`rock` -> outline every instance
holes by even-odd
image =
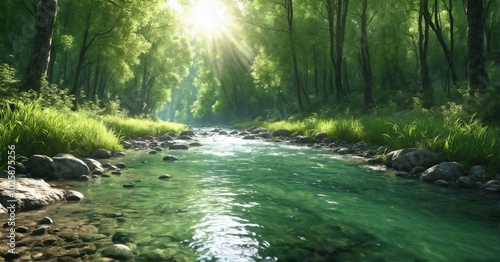
[[[159,147],[154,147],[154,150],[158,152],[164,151],[163,150],[163,148]]]
[[[267,132],[267,130],[261,127],[255,126],[252,127],[246,130],[249,132],[253,134],[257,134]]]
[[[126,152],[118,152],[113,155],[116,157],[126,156],[127,155]]]
[[[225,131],[221,131],[217,134],[222,135],[226,135],[227,137],[228,133]]]
[[[49,226],[42,226],[32,231],[32,235],[35,236],[43,235],[44,234],[48,232],[51,227]]]
[[[381,157],[377,157],[377,158],[368,159],[367,162],[368,164],[373,165],[381,164],[383,163],[383,159]]]
[[[239,135],[244,136],[250,134],[248,132],[244,131],[242,132],[240,132]]]
[[[452,185],[448,182],[444,180],[438,180],[434,182],[434,184],[442,186],[448,186]]]
[[[86,164],[91,172],[98,171],[104,172],[104,168],[101,163],[94,159],[90,158],[82,158],[81,160]]]
[[[467,174],[467,176],[471,178],[474,181],[483,181],[486,177],[486,168],[485,166],[477,165],[472,167],[471,167]]]
[[[99,170],[95,170],[91,172],[93,173],[91,174],[97,175],[101,175],[105,172]]]
[[[486,188],[494,186],[499,184],[499,180],[491,180],[487,181],[483,186],[482,184],[482,188]]]
[[[180,136],[195,136],[194,132],[190,130],[186,130],[188,131],[184,131],[180,133]]]
[[[27,178],[18,178],[16,181],[16,190],[15,199],[17,203],[16,211],[21,210],[32,210],[60,201],[64,199],[64,190],[52,188],[49,184],[42,180]],[[11,189],[12,185],[10,185],[8,180],[4,180],[0,182],[0,203],[7,208],[11,203],[7,202],[7,200],[11,199]]]
[[[177,139],[182,140],[192,140],[192,137],[184,135],[179,136]]]
[[[50,238],[44,239],[42,242],[43,246],[45,246],[45,247],[54,245],[57,241],[57,239],[52,237]]]
[[[189,146],[193,147],[202,146],[202,144],[198,142],[192,142],[194,143],[190,143]]]
[[[178,159],[177,157],[170,155],[165,155],[167,156],[163,157],[163,160],[166,161],[177,161]]]
[[[183,144],[176,144],[171,146],[170,145],[169,150],[188,150],[188,146]]]
[[[108,168],[112,166],[112,164],[110,163],[106,163],[102,164],[103,169],[104,168]]]
[[[111,151],[110,151],[103,149],[96,149],[92,154],[92,158],[99,159],[108,159],[112,157]]]
[[[390,152],[386,156],[386,163],[388,167],[391,167],[399,171],[411,171],[414,167],[419,166],[426,168],[428,168],[437,163],[437,155],[427,149],[415,148],[409,148],[407,149],[403,149]]]
[[[221,131],[220,129],[216,128],[212,130],[209,132],[213,132],[217,133]]]
[[[52,224],[55,222],[49,217],[45,217],[41,219],[38,223],[39,224]]]
[[[127,234],[121,231],[117,231],[119,232],[114,233],[112,237],[112,242],[115,244],[125,244],[133,242],[132,238]]]
[[[84,175],[89,175],[90,171],[89,167],[85,163],[85,162],[72,156],[64,156],[60,157],[54,157],[52,164],[53,169],[57,177],[61,179],[77,179]]]
[[[457,185],[463,188],[471,188],[476,186],[476,184],[473,178],[469,176],[460,176],[455,182]]]
[[[340,154],[354,154],[354,150],[351,148],[344,147],[339,149],[338,149],[337,153]]]
[[[49,157],[44,155],[32,155],[28,160],[27,164],[26,164],[28,172],[30,172],[33,178],[52,179],[57,179],[57,177],[53,169],[52,164],[53,160]]]
[[[273,137],[273,135],[271,133],[267,132],[262,132],[264,133],[260,133],[258,136],[265,139],[272,139]]]
[[[25,226],[20,226],[16,227],[16,232],[21,233],[25,233],[29,231],[29,228]]]
[[[238,133],[239,132],[235,130],[233,131],[232,131],[228,134],[233,135],[237,135]]]
[[[108,170],[119,170],[119,168],[118,167],[114,165],[110,165],[109,167],[108,165]]]
[[[26,167],[23,163],[19,163],[19,162],[14,165],[16,172],[16,177],[19,174],[26,174],[28,171]]]
[[[121,143],[124,149],[129,149],[133,147],[132,143],[131,143],[127,141],[122,141]]]
[[[321,132],[317,134],[314,138],[318,140],[322,140],[329,137],[328,136],[326,133],[322,132]]]
[[[84,195],[78,191],[70,190],[66,193],[66,199],[69,201],[79,201],[83,199],[84,199]]]
[[[107,248],[102,251],[102,256],[107,257],[115,259],[122,261],[130,261],[133,256],[133,252],[132,251],[128,246],[121,244],[114,244],[114,245]]]
[[[295,138],[301,135],[299,134],[301,133],[295,132],[290,135],[291,138]]]
[[[413,168],[410,173],[413,175],[417,175],[422,173],[427,169],[421,166],[417,166]]]
[[[114,171],[110,174],[117,175],[122,175],[122,171],[116,170]]]
[[[174,139],[173,137],[166,134],[161,136],[157,139],[160,141],[173,141]]]
[[[171,177],[171,176],[167,174],[164,174],[158,177],[160,179],[170,179]]]
[[[256,139],[256,137],[252,135],[247,135],[245,136],[241,139],[248,140],[252,140]]]
[[[420,177],[422,181],[433,183],[438,180],[444,180],[448,182],[454,182],[463,175],[463,171],[461,170],[462,166],[461,164],[454,162],[444,162],[431,167],[424,171]]]
[[[316,139],[313,138],[308,136],[300,136],[300,135],[296,137],[296,141],[294,142],[298,143],[307,144],[312,144],[316,143]]]
[[[116,164],[116,168],[117,167],[121,169],[122,168],[126,168],[126,165],[122,162],[120,162]]]
[[[81,181],[89,181],[90,179],[88,175],[83,175],[81,176],[80,176],[78,180]]]
[[[276,130],[272,132],[273,137],[274,136],[278,136],[289,137],[292,135],[292,132],[286,129],[282,128],[277,130]]]
[[[151,151],[149,151],[148,154],[157,154],[157,151],[153,150]]]
[[[135,185],[133,184],[124,184],[123,187],[126,188],[135,188]]]
[[[4,261],[12,261],[17,259],[21,257],[22,256],[18,253],[16,253],[8,252],[1,256],[6,260]]]

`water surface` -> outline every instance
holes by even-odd
[[[125,162],[127,166],[123,175],[103,178],[76,187],[87,197],[82,203],[59,207],[58,216],[121,217],[111,228],[129,233],[139,252],[162,252],[183,261],[427,261],[500,261],[499,212],[497,196],[439,187],[397,177],[387,172],[367,167],[360,161],[348,160],[325,150],[313,149],[288,143],[273,143],[257,140],[243,140],[239,137],[213,136],[196,136],[203,146],[191,148],[187,151],[165,151],[155,155],[148,155],[145,151],[129,152],[124,158],[109,160]],[[164,162],[161,157],[169,153],[181,159],[176,162]],[[161,174],[170,174],[173,178],[166,181],[157,179]],[[137,188],[129,189],[121,187],[126,183],[134,183]]]

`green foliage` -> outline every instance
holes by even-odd
[[[7,148],[7,145],[16,145],[16,152],[20,159],[28,157],[34,154],[43,154],[52,156],[58,153],[64,153],[68,152],[84,156],[88,155],[94,150],[98,148],[105,148],[109,150],[121,150],[119,138],[115,133],[111,131],[101,122],[91,117],[86,115],[53,108],[43,108],[39,102],[34,102],[26,103],[16,102],[17,109],[13,112],[9,110],[4,102],[0,107],[0,114],[2,118],[2,124],[0,127],[0,148]],[[0,156],[1,160],[5,159]],[[3,150],[0,154],[4,154]]]

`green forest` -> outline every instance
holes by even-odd
[[[121,136],[143,135],[148,132],[137,127],[118,127],[119,123],[143,119],[153,126],[172,125],[159,120],[195,125],[237,124],[241,126],[258,125],[277,128],[284,127],[309,135],[322,130],[333,139],[352,141],[363,140],[396,148],[419,146],[443,153],[443,158],[463,160],[471,164],[485,164],[498,171],[498,130],[500,102],[500,4],[498,0],[465,1],[439,0],[386,1],[378,0],[208,0],[204,1],[170,0],[135,1],[131,0],[16,0],[1,0],[0,47],[0,97],[3,111],[1,145],[25,141],[23,156],[47,149],[47,143],[36,142],[48,138],[60,141],[51,152],[101,147],[120,148],[118,142],[96,141],[93,135],[60,134],[64,140],[48,131],[68,117],[83,128],[105,123]],[[13,108],[26,108],[26,121],[21,123],[6,113]],[[30,114],[33,119],[49,118],[44,132],[28,125]],[[165,131],[159,127],[151,127],[149,133]],[[58,132],[68,126],[61,122]]]

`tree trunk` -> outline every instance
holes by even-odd
[[[23,88],[26,90],[32,89],[38,92],[40,91],[42,77],[46,77],[50,58],[50,52],[52,44],[53,29],[54,27],[57,14],[57,0],[42,0],[36,16],[35,27],[36,32],[33,52],[29,61],[28,66],[23,79]]]
[[[428,64],[427,63],[427,57],[429,37],[429,31],[430,27],[426,20],[424,16],[424,9],[426,8],[428,0],[420,0],[420,9],[418,22],[419,40],[419,47],[420,67],[421,79],[422,83],[423,95],[423,103],[425,107],[431,107],[433,100],[433,93]]]
[[[288,35],[291,46],[291,52],[293,67],[293,84],[295,88],[296,93],[298,102],[299,110],[302,111],[304,110],[301,94],[301,89],[302,89],[301,85],[300,74],[298,68],[298,64],[297,60],[295,44],[293,26],[293,17],[294,13],[293,6],[293,0],[286,0],[285,4],[285,8],[287,12],[288,30]]]
[[[360,60],[364,81],[364,107],[366,108],[374,102],[372,96],[372,90],[373,80],[371,68],[371,64],[369,51],[367,29],[367,12],[368,0],[362,0],[361,27],[361,38],[360,43],[361,41]]]
[[[466,0],[467,16],[467,32],[468,54],[468,61],[467,65],[468,77],[468,90],[469,94],[473,95],[478,91],[482,91],[486,89],[488,85],[487,75],[485,70],[484,47],[484,15],[483,0]]]

